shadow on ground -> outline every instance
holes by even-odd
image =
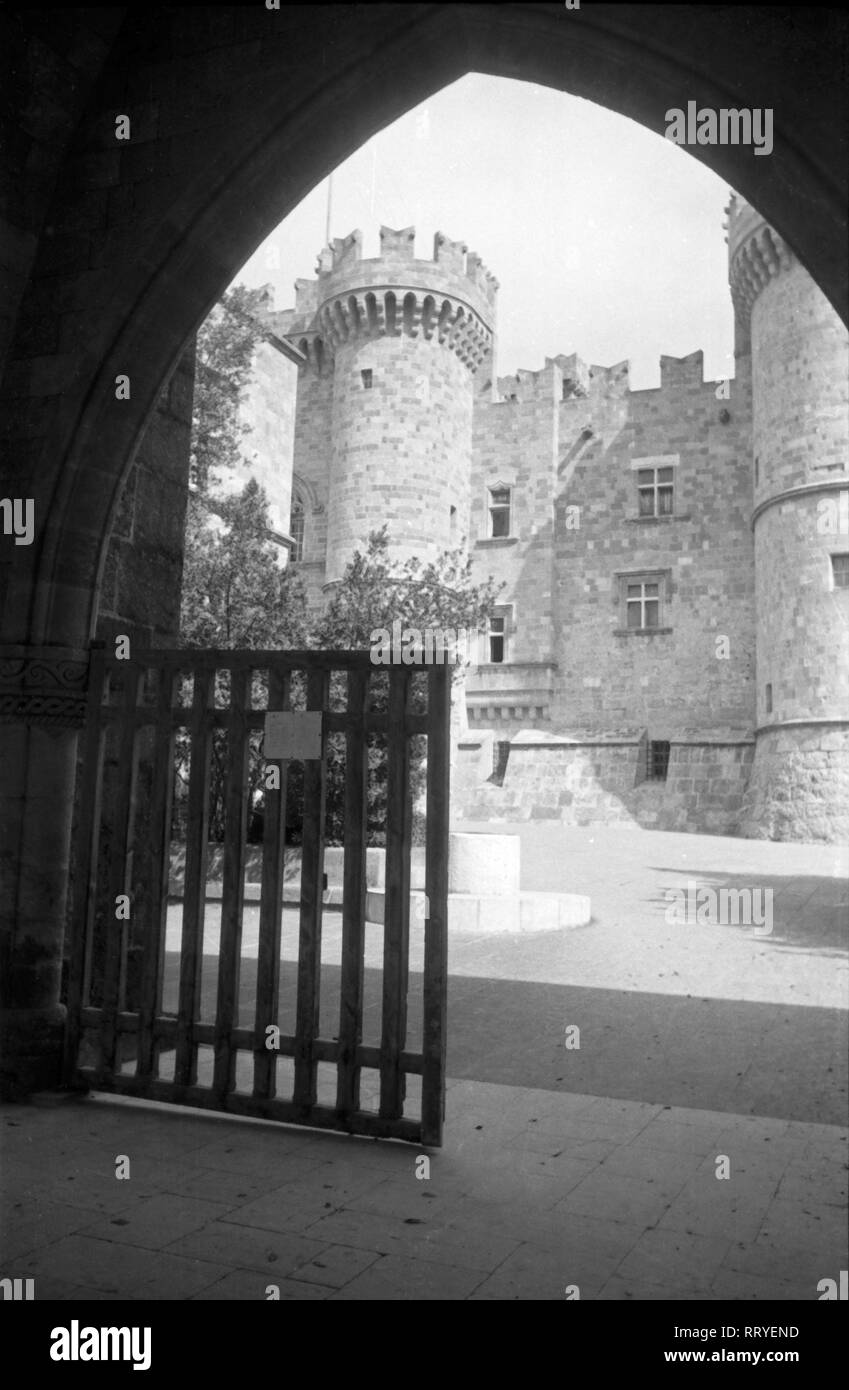
[[[447,1074],[453,1078],[675,1106],[838,1125],[845,1123],[849,1069],[847,1065],[847,1015],[843,1010],[464,976],[449,977]],[[321,1035],[333,1039],[338,1032],[340,971],[338,966],[322,964]],[[365,1043],[380,1042],[381,971],[365,970]],[[296,962],[282,962],[278,1022],[284,1032],[293,1030],[296,992]],[[239,1025],[253,1026],[256,994],[256,960],[242,961],[239,995]],[[412,1051],[420,1047],[422,1034],[421,975],[411,973],[407,1039]],[[201,1018],[214,1019],[217,957],[204,957]],[[175,987],[180,958],[171,952],[166,958],[166,1000]],[[580,1028],[580,1048],[565,1048],[566,1026]]]

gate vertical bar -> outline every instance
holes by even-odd
[[[154,1037],[155,1020],[161,1009],[161,982],[166,928],[170,838],[174,773],[173,762],[175,736],[172,724],[172,708],[176,671],[167,663],[160,669],[156,719],[154,726],[155,748],[150,803],[151,809],[148,829],[150,844],[148,915],[145,927],[138,1028],[137,1077],[149,1077],[155,1073],[158,1061],[158,1050]]]
[[[323,734],[321,759],[305,761],[303,778],[304,796],[296,1030],[295,1068],[293,1098],[295,1104],[307,1107],[315,1106],[317,1091],[317,1067],[313,1045],[319,1029],[321,940],[326,776]],[[326,707],[329,678],[328,670],[309,669],[307,680],[307,710],[322,710]]]
[[[186,849],[175,1071],[175,1086],[192,1086],[197,1081],[197,1049],[194,1043],[194,1028],[199,1009],[207,865],[211,744],[212,736],[209,719],[214,687],[214,671],[194,667],[191,720],[189,782],[186,835]]]
[[[368,670],[351,670],[347,678],[347,707],[348,721],[346,737],[342,946],[337,1076],[337,1108],[343,1117],[360,1107],[360,1068],[357,1062],[357,1050],[362,1042],[366,887],[367,773],[367,745],[365,715],[368,686]]]
[[[133,659],[127,660],[118,763],[118,787],[115,802],[114,823],[109,880],[109,899],[105,905],[104,920],[106,933],[101,1034],[101,1048],[100,1071],[107,1077],[115,1073],[118,1039],[117,1028],[122,960],[124,952],[125,923],[115,918],[116,899],[119,895],[130,892],[131,885],[128,881],[128,865],[137,785],[136,781],[137,707],[143,672]]]
[[[283,905],[283,876],[288,764],[282,761],[279,768],[280,786],[278,791],[265,789],[264,797],[263,849],[254,1045],[254,1097],[271,1098],[276,1094],[276,1053],[266,1047],[265,1030],[269,1025],[278,1023],[279,999],[280,951]],[[286,709],[289,702],[289,676],[272,667],[269,672],[268,711]]]
[[[250,668],[230,668],[230,701],[228,737],[225,816],[225,835],[216,1017],[214,1032],[214,1061],[213,1092],[220,1103],[225,1104],[227,1095],[234,1089],[236,1056],[232,1041],[232,1033],[236,1023],[239,990],[242,917],[244,893],[245,841],[247,825],[248,769],[247,711],[250,685]]]
[[[451,667],[435,666],[429,671],[427,769],[426,896],[428,907],[425,929],[423,998],[424,1023],[423,1034],[422,1143],[441,1146],[444,1113],[447,1013],[447,925],[449,832]]]
[[[405,1079],[400,1060],[406,1039],[410,896],[411,800],[407,719],[411,674],[407,667],[389,666],[389,685],[386,858],[382,1030],[380,1065],[380,1115],[385,1119],[401,1118],[405,1094]]]
[[[69,966],[67,1016],[63,1075],[67,1085],[72,1080],[77,1060],[81,1035],[81,1011],[84,1000],[87,955],[91,948],[95,920],[104,743],[105,737],[101,719],[101,709],[106,682],[105,651],[102,645],[92,646],[90,659],[86,723],[83,739],[79,800],[80,814],[77,833],[76,886],[73,916],[73,933]]]

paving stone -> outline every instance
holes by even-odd
[[[584,1179],[556,1206],[555,1211],[593,1216],[603,1211],[608,1219],[649,1226],[656,1224],[667,1211],[684,1184],[686,1175],[682,1173],[678,1178],[631,1178],[619,1173],[605,1172],[603,1167]]]
[[[314,1172],[317,1165],[314,1152],[300,1152],[285,1135],[281,1135],[279,1145],[269,1141],[264,1135],[261,1139],[246,1135],[240,1142],[234,1138],[220,1139],[193,1152],[191,1161],[202,1168],[220,1169],[266,1180],[278,1187],[285,1180]]]
[[[617,1271],[602,1288],[597,1297],[599,1301],[704,1301],[711,1296],[701,1291],[689,1290],[673,1284],[652,1284],[640,1278],[630,1279]]]
[[[198,1198],[223,1203],[232,1210],[267,1193],[267,1183],[255,1176],[250,1177],[220,1169],[199,1169],[193,1163],[176,1170],[176,1176],[170,1171],[159,1181],[161,1190],[169,1193],[190,1195]]]
[[[287,1277],[297,1267],[318,1257],[326,1247],[323,1243],[296,1235],[258,1229],[226,1221],[211,1223],[203,1228],[182,1236],[166,1247],[169,1253],[226,1265],[265,1271],[269,1276]]]
[[[481,1280],[480,1272],[466,1268],[394,1255],[384,1255],[361,1274],[333,1294],[331,1300],[353,1300],[408,1301],[466,1299]]]
[[[658,1223],[661,1229],[682,1230],[698,1234],[744,1241],[754,1241],[773,1196],[776,1184],[772,1178],[761,1181],[753,1179],[719,1180],[706,1171],[687,1181]]]
[[[321,1172],[310,1182],[302,1181],[279,1188],[252,1202],[246,1204],[231,1212],[228,1219],[236,1223],[281,1231],[304,1230],[327,1213],[345,1206],[348,1201],[382,1182],[381,1174],[370,1168],[346,1186],[327,1181],[327,1175]]]
[[[58,1241],[49,1247],[26,1256],[20,1262],[22,1275],[58,1279],[120,1297],[169,1300],[186,1298],[224,1275],[228,1270],[220,1264],[183,1258],[164,1253],[74,1234]]]
[[[227,1205],[183,1196],[163,1194],[143,1200],[119,1214],[85,1227],[82,1234],[106,1241],[136,1246],[151,1250],[161,1250],[180,1236],[199,1229],[227,1213]]]
[[[791,1283],[783,1282],[769,1275],[760,1275],[722,1268],[713,1279],[712,1296],[719,1301],[806,1301],[819,1298],[816,1288],[816,1281]]]
[[[248,1269],[240,1269],[231,1272],[213,1284],[206,1287],[193,1295],[191,1301],[317,1301],[328,1299],[332,1291],[331,1287],[285,1279],[275,1279],[273,1275],[264,1274]],[[268,1289],[273,1285],[277,1288],[278,1300],[271,1298]]]
[[[378,1253],[344,1246],[329,1246],[308,1263],[298,1266],[294,1273],[293,1278],[300,1281],[337,1288],[342,1287],[381,1257]]]
[[[730,1248],[730,1241],[707,1236],[694,1235],[679,1231],[652,1229],[644,1233],[616,1270],[616,1274],[629,1286],[652,1285],[664,1286],[681,1292],[708,1296],[714,1278]]]
[[[320,1220],[308,1228],[310,1238],[390,1255],[411,1256],[424,1261],[437,1260],[487,1272],[497,1267],[519,1244],[519,1240],[503,1234],[489,1224],[477,1224],[462,1220],[462,1207],[458,1221],[443,1225],[438,1221],[409,1222],[402,1218],[367,1212],[341,1211]]]

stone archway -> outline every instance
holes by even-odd
[[[58,184],[42,176],[40,212],[20,263],[20,298],[0,398],[11,458],[9,491],[34,500],[37,535],[31,547],[13,550],[1,593],[4,639],[2,753],[8,770],[2,804],[4,1010],[8,1051],[17,1061],[30,1056],[33,1085],[54,1076],[62,1009],[58,1006],[76,727],[106,545],[121,491],[161,387],[211,304],[259,243],[333,166],[404,111],[470,70],[523,79],[592,99],[663,134],[666,109],[693,101],[709,106],[775,106],[775,153],[761,161],[745,148],[709,147],[691,151],[736,187],[775,225],[837,307],[845,311],[843,144],[839,72],[822,37],[798,12],[759,10],[731,37],[728,13],[688,7],[516,5],[412,5],[269,11],[262,7],[135,13],[98,34],[89,49],[85,95],[69,106],[51,177],[64,165]],[[115,115],[127,111],[135,133],[125,149],[115,145]],[[115,378],[130,377],[130,400],[116,399]],[[787,44],[785,25],[795,26],[800,42]]]

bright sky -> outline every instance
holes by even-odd
[[[498,280],[498,375],[542,368],[545,356],[578,352],[585,360],[607,366],[629,358],[634,389],[659,385],[659,355],[681,356],[703,348],[707,379],[733,376],[733,327],[723,226],[729,186],[679,146],[627,119],[587,101],[524,82],[472,74],[459,80],[382,131],[337,169],[333,177],[331,237],[362,229],[365,257],[377,256],[379,226],[415,226],[417,258],[430,259],[436,230],[476,251]],[[278,310],[294,306],[293,280],[314,277],[316,257],[325,240],[327,182],[314,189],[245,265],[236,279],[253,287],[272,282]]]

